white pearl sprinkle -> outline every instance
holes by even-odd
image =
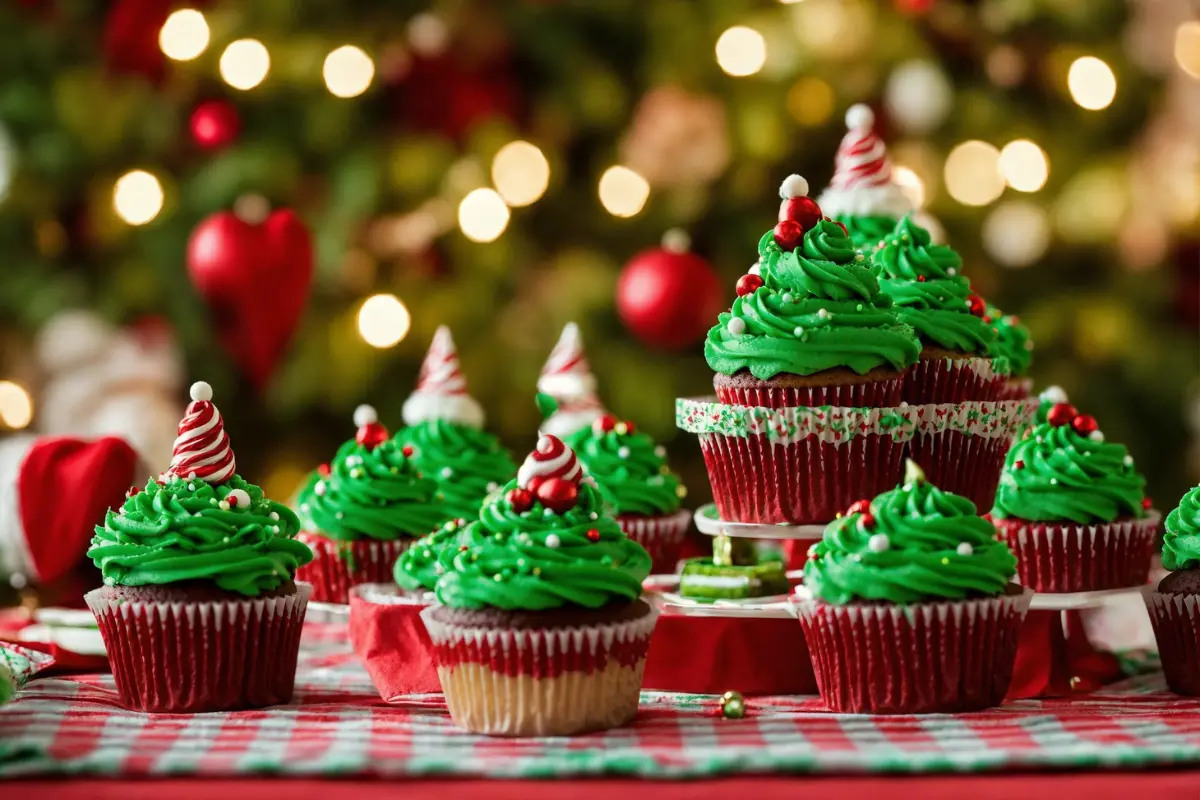
[[[882,533],[872,534],[868,541],[868,548],[873,552],[880,553],[889,549],[890,543],[887,535]]]
[[[363,474],[363,470],[357,467],[350,469],[349,474],[351,478],[360,478]]]
[[[667,454],[666,448],[661,445],[657,445],[654,450],[655,455],[660,458],[665,458]]]
[[[276,525],[277,526],[272,526],[272,532],[276,534],[280,534],[281,530],[280,526]]]
[[[227,543],[231,542],[230,537],[226,536],[222,538],[223,543]]]
[[[1091,433],[1089,437],[1092,441],[1099,442],[1105,442],[1105,437],[1102,431],[1096,430]]]
[[[314,486],[314,493],[319,496],[325,495],[326,491],[326,484],[322,481],[318,481]]]
[[[226,511],[230,510],[231,506],[227,501],[221,500],[218,504],[218,506],[221,510]]]
[[[828,318],[831,315],[827,309],[822,308],[817,311],[817,316],[822,319]]]
[[[194,480],[197,478],[197,474],[194,470],[188,474],[187,478],[189,481]]]
[[[196,489],[195,484],[193,483],[189,483],[188,486],[189,491],[195,491]]]
[[[340,519],[344,518],[344,513],[340,511],[335,514],[336,518]]]
[[[731,335],[741,335],[745,333],[746,327],[745,321],[738,317],[734,317],[729,320],[727,324],[727,329]]]
[[[789,292],[785,292],[781,297],[781,301],[784,303],[791,303],[793,300],[793,295]]]
[[[623,446],[618,449],[618,456],[623,459],[627,459],[630,455],[630,450],[627,446]]]
[[[499,488],[499,485],[495,482],[489,482],[486,488],[488,492],[492,492]]]
[[[103,580],[104,584],[108,586],[115,586],[115,579],[110,577],[105,577]]]
[[[543,517],[552,517],[555,513],[553,509],[549,508],[545,508],[543,511]]]
[[[306,513],[308,512],[310,508],[309,504],[305,503],[304,503],[300,505],[300,511]]]
[[[1134,463],[1133,457],[1129,455],[1126,455],[1123,460],[1124,465],[1128,467],[1132,467]]]
[[[276,512],[272,512],[269,514],[269,518],[276,521],[280,519],[280,515]]]
[[[804,330],[802,326],[796,326],[793,331],[793,336],[799,337],[804,334]]]
[[[440,476],[445,479],[448,479],[453,477],[454,472],[452,468],[447,466],[442,468],[440,472]]]
[[[1049,483],[1052,485],[1057,485],[1059,481],[1058,480],[1057,478],[1050,478]]]
[[[599,516],[598,512],[591,512],[589,516],[589,517],[592,521],[596,520],[600,517]]]
[[[555,549],[559,548],[561,543],[560,537],[555,534],[548,534],[545,540],[545,543],[548,548]]]
[[[957,272],[955,268],[947,268],[947,275],[951,277],[955,276]]]
[[[968,542],[962,542],[957,546],[956,551],[959,556],[971,556],[974,552],[973,546]]]

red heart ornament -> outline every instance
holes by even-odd
[[[296,329],[308,298],[313,269],[312,239],[304,223],[290,209],[278,209],[260,224],[250,224],[230,212],[219,212],[206,218],[193,231],[187,246],[187,263],[190,279],[210,309],[220,343],[243,374],[259,392],[266,387]]]

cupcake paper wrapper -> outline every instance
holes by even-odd
[[[349,632],[351,642],[382,699],[390,702],[403,695],[441,692],[431,640],[419,613],[432,602],[432,594],[405,592],[395,584],[360,584],[352,588],[350,594]]]
[[[1001,388],[1000,395],[1000,399],[1005,400],[1022,400],[1033,396],[1033,380],[1029,378],[1006,379]]]
[[[471,732],[501,736],[565,736],[622,726],[636,715],[646,658],[659,610],[654,608],[644,617],[630,621],[572,628],[536,629],[477,628],[442,623],[433,618],[436,606],[420,613],[433,643],[435,661],[450,715],[459,726]]]
[[[1021,624],[1033,594],[1028,588],[1020,594],[972,600],[921,603],[905,606],[874,604],[836,606],[810,599],[793,599],[812,657],[819,692],[830,710],[841,713],[903,714],[968,712],[1002,704],[1010,684]]]
[[[345,541],[332,539],[310,532],[300,532],[296,538],[308,545],[314,553],[313,561],[299,568],[296,574],[297,579],[311,583],[313,587],[312,602],[349,604],[351,586],[366,583],[387,583],[393,580],[393,567],[399,555],[408,549],[416,539],[405,537],[390,541],[362,540]]]
[[[1016,519],[992,519],[1002,540],[1006,541],[1018,560],[1018,577],[1021,584],[1038,592],[1057,593],[1109,590],[1143,585],[1147,581],[1155,538],[1160,518],[1156,511],[1143,519],[1086,525],[1067,522],[1034,522]]]
[[[672,514],[654,517],[626,515],[616,517],[617,521],[626,536],[639,544],[649,552],[653,560],[652,573],[674,573],[691,523],[692,513],[685,509]]]
[[[717,388],[717,399],[724,404],[756,407],[779,408],[829,406],[878,408],[898,406],[903,399],[904,375],[899,375],[894,378],[855,384],[803,387],[721,387]]]
[[[974,503],[978,512],[984,513],[992,508],[1007,453],[1014,440],[1010,437],[997,437],[989,438],[964,434],[953,430],[929,433],[919,433],[911,440],[909,456],[923,468],[929,481],[940,489],[967,497]]]
[[[1169,688],[1177,694],[1188,696],[1200,696],[1200,596],[1159,592],[1152,587],[1147,587],[1144,593],[1145,603],[1155,635],[1163,671]]]
[[[913,405],[956,403],[965,401],[988,402],[999,400],[1006,379],[993,371],[990,359],[978,357],[965,358],[935,358],[919,360],[904,376],[903,401]]]
[[[106,646],[120,700],[130,710],[153,713],[195,713],[265,707],[289,702],[292,697],[301,631],[312,586],[298,582],[296,592],[288,596],[214,602],[151,602],[107,599],[101,596],[103,590],[90,591],[84,598],[94,614]]]

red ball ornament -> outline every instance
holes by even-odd
[[[231,144],[236,140],[240,130],[240,118],[235,107],[225,100],[210,100],[202,103],[196,107],[189,119],[189,128],[193,141],[201,148],[207,150],[218,150]]]
[[[871,501],[867,499],[861,499],[856,501],[847,509],[846,514],[847,516],[858,513],[861,513],[865,514],[870,512],[870,507]]]
[[[773,233],[774,240],[783,251],[792,251],[801,243],[805,232],[801,224],[794,220],[788,219],[780,222],[775,226]]]
[[[1014,470],[1019,470],[1023,469],[1025,465],[1023,460],[1018,459],[1014,462],[1013,467]]]
[[[515,513],[521,514],[531,509],[535,498],[532,493],[524,489],[518,488],[513,488],[507,493],[506,498]]]
[[[546,507],[560,514],[572,508],[576,505],[578,494],[578,488],[576,484],[558,477],[551,477],[540,484],[536,491],[539,501]]]
[[[1071,420],[1071,425],[1075,432],[1082,436],[1088,436],[1098,429],[1098,424],[1094,417],[1090,415],[1077,415]]]
[[[736,284],[736,292],[739,297],[745,296],[753,293],[764,285],[764,282],[760,275],[750,274],[745,274],[740,277]]]
[[[971,293],[968,298],[969,310],[972,315],[982,318],[986,315],[986,303],[982,297],[975,293]]]
[[[587,531],[586,536],[588,540],[594,543],[599,541],[601,537],[600,531],[594,528]]]
[[[187,246],[187,264],[190,280],[209,307],[218,340],[244,376],[260,391],[264,389],[283,357],[308,300],[313,268],[313,252],[310,234],[303,222],[291,210],[279,209],[259,225],[245,221],[230,212],[220,212],[207,217],[193,231]]]
[[[535,475],[526,481],[524,488],[528,491],[536,494],[541,485],[547,480],[546,476],[540,475]]]
[[[875,519],[872,514],[868,512],[869,513],[863,513],[859,518],[860,527],[865,528],[863,529],[869,528],[874,525]]]
[[[782,222],[790,220],[798,223],[803,231],[811,230],[822,220],[823,215],[816,201],[807,196],[796,196],[782,200],[780,205],[778,221]]]
[[[329,463],[323,463],[318,466],[317,469],[318,474],[323,478],[329,477],[331,470]]]
[[[415,451],[411,445],[404,445],[401,449],[402,454],[407,458],[412,457]]]
[[[356,442],[367,449],[372,450],[379,446],[391,437],[387,429],[382,423],[376,422],[371,422],[358,428],[356,435]]]
[[[616,416],[609,414],[605,414],[597,419],[595,425],[602,432],[609,432],[615,429],[617,422]]]
[[[1054,404],[1047,414],[1047,422],[1051,425],[1056,427],[1069,424],[1073,421],[1078,414],[1077,409],[1072,405],[1064,403]]]
[[[1153,503],[1152,499],[1148,495],[1142,499],[1141,506],[1143,510],[1148,511],[1153,507]]]
[[[702,339],[716,317],[725,307],[724,290],[720,277],[706,260],[691,252],[655,248],[638,254],[626,264],[618,280],[615,299],[618,313],[626,327],[647,347],[664,350],[678,350],[689,346]]]

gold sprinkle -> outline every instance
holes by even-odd
[[[615,432],[619,435],[626,435],[628,432],[628,425],[624,422],[618,422],[614,427]]]
[[[535,567],[532,572],[534,576],[540,576],[542,572],[541,568],[537,567]]]
[[[679,498],[685,498],[687,495],[687,489],[684,485],[680,485],[676,487],[676,493]]]

